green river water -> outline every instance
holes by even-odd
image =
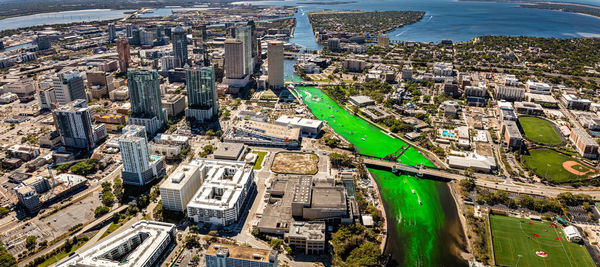
[[[404,175],[398,176],[390,172],[376,169],[369,169],[378,184],[386,209],[388,225],[388,243],[385,251],[392,256],[388,266],[467,266],[457,255],[458,248],[464,243],[464,238],[458,218],[455,203],[446,184],[441,182],[416,178]],[[353,144],[361,154],[383,157],[407,145],[401,140],[390,136],[368,122],[353,115],[341,107],[319,89],[312,87],[296,87],[305,103],[316,117],[326,122],[333,130]],[[398,159],[403,163],[412,165],[423,164],[433,166],[417,149],[410,148]]]

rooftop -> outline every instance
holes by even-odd
[[[213,256],[224,255],[231,258],[254,261],[257,262],[271,262],[270,259],[272,258],[276,258],[276,251],[271,250],[243,247],[235,245],[225,244],[216,244],[214,243],[210,245],[205,254]]]
[[[94,267],[98,266],[109,267],[131,267],[146,266],[154,260],[155,253],[166,240],[170,239],[176,225],[167,223],[147,221],[143,220],[136,223],[129,228],[110,238],[104,240],[89,249],[77,254],[71,256],[56,265],[61,267],[72,266],[83,266]],[[133,239],[138,239],[140,243],[136,246],[132,246]]]

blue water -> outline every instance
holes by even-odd
[[[565,38],[574,37],[600,37],[600,19],[588,16],[565,12],[524,8],[520,8],[518,4],[508,3],[463,2],[451,0],[355,0],[355,3],[336,5],[308,5],[302,6],[296,16],[298,23],[295,32],[295,38],[290,41],[308,48],[319,48],[312,38],[312,31],[305,12],[327,9],[340,10],[418,10],[427,12],[424,19],[417,23],[403,27],[389,33],[391,39],[395,40],[427,42],[438,42],[445,38],[455,41],[467,41],[477,36],[488,35],[532,36]],[[243,2],[264,5],[295,5],[297,1]],[[598,0],[569,1],[590,4],[600,4]]]
[[[122,18],[126,16],[124,13],[132,10],[120,10],[98,9],[94,9],[92,10],[83,10],[59,12],[43,13],[32,15],[9,18],[0,20],[0,30],[14,29],[41,25],[62,24],[66,23],[107,20]]]
[[[448,132],[447,130],[443,130],[442,134],[445,138],[446,137],[454,138],[455,134],[453,133]]]

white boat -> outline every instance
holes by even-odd
[[[412,194],[415,194],[415,190],[413,188],[412,190]]]
[[[365,138],[361,138],[362,141],[365,141]]]
[[[419,204],[422,205],[422,203],[419,199]]]

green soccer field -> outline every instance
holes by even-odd
[[[595,266],[592,260],[584,246],[567,241],[562,231],[561,226],[557,228],[552,228],[549,222],[533,221],[534,225],[529,224],[530,220],[526,219],[496,215],[490,215],[490,221],[493,237],[494,253],[497,266],[516,266],[518,260],[518,266],[522,266],[539,267],[543,266],[572,267],[578,267]],[[548,256],[545,258],[535,255],[537,251],[544,251]],[[563,240],[556,240],[558,236]],[[540,235],[535,238],[534,234]]]
[[[531,141],[543,144],[550,145],[559,145],[562,143],[562,139],[559,134],[556,132],[551,123],[543,119],[532,117],[522,117],[518,119],[526,137]]]

